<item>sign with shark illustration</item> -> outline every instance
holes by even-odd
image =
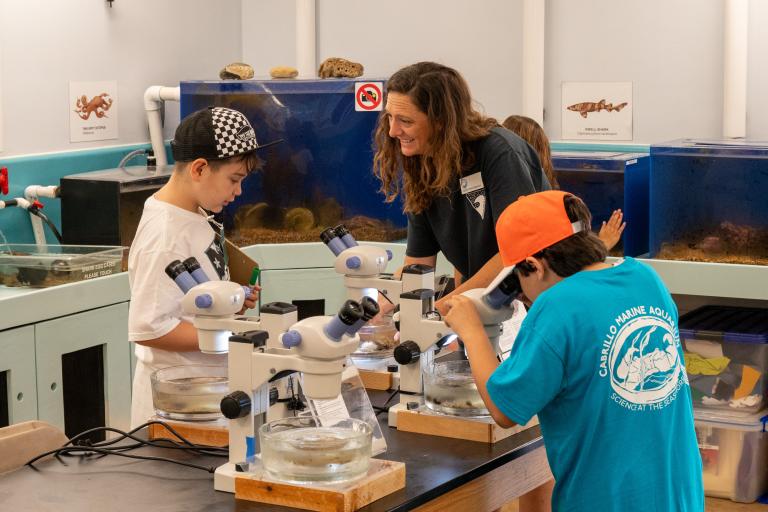
[[[569,140],[629,141],[633,140],[633,107],[632,82],[562,82],[562,139]]]
[[[112,139],[118,138],[117,82],[113,81],[106,81],[102,82],[70,82],[68,104],[70,123],[70,142],[79,142]]]

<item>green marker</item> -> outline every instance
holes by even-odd
[[[249,283],[252,287],[258,283],[258,279],[260,274],[260,270],[257,266],[253,268]]]

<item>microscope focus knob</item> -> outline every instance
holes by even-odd
[[[287,348],[291,348],[297,346],[301,344],[302,340],[301,334],[297,331],[293,330],[288,330],[290,331],[285,332],[281,337],[282,344]]]
[[[352,256],[346,259],[346,264],[347,268],[352,269],[359,269],[362,263],[361,259],[357,256]]]
[[[223,397],[220,404],[220,408],[225,417],[229,419],[234,419],[241,418],[249,414],[251,410],[251,401],[249,395],[242,391],[235,391]]]
[[[418,361],[421,352],[418,344],[412,341],[406,341],[394,348],[394,357],[398,364],[403,365]]]
[[[195,306],[201,309],[205,309],[210,308],[213,304],[213,297],[209,294],[205,293],[205,294],[198,295],[195,299]]]

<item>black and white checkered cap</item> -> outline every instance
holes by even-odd
[[[235,110],[220,107],[211,109],[213,130],[216,144],[217,153],[220,158],[228,158],[245,153],[251,152],[259,148],[256,138],[254,130],[247,118],[241,113]]]
[[[214,160],[225,159],[249,153],[272,144],[260,146],[257,141],[254,129],[244,114],[236,110],[220,107],[210,107],[191,114],[183,119],[176,130],[174,140],[170,143],[175,161],[189,161],[199,158]]]

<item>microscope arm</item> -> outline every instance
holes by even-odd
[[[198,329],[207,330],[222,330],[237,333],[251,331],[260,329],[261,325],[260,319],[255,317],[234,317],[230,318],[214,317],[209,317],[201,315],[195,315],[192,324]]]
[[[346,366],[346,358],[325,361],[302,358],[296,355],[286,355],[290,350],[282,350],[281,353],[263,352],[254,352],[251,359],[251,364],[253,369],[251,387],[256,390],[278,374],[285,372],[301,372],[304,379],[303,389],[306,397],[313,399],[332,399],[338,397],[341,387],[342,372]]]

